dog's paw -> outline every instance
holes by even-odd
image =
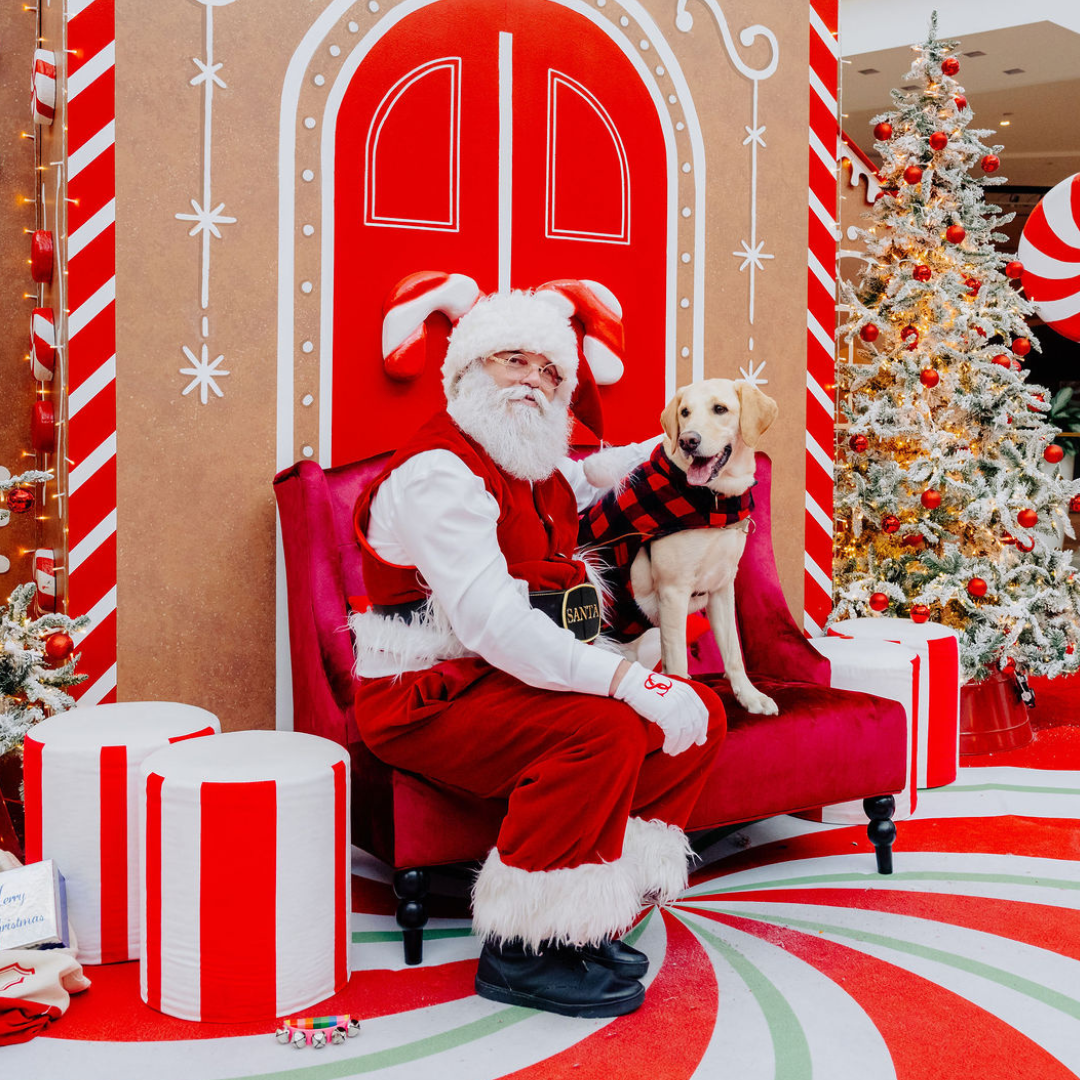
[[[776,701],[752,687],[745,690],[735,690],[735,696],[741,706],[752,714],[767,715],[778,715],[779,710]]]

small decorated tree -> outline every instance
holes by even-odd
[[[1020,360],[1039,347],[1024,322],[1034,308],[1011,285],[1023,268],[998,253],[994,244],[1008,239],[994,229],[1010,219],[985,200],[985,187],[1005,182],[996,175],[1001,147],[982,143],[992,132],[969,128],[973,116],[958,75],[957,43],[937,40],[935,14],[930,34],[903,80],[914,90],[892,92],[895,108],[874,118],[883,194],[869,213],[871,225],[863,234],[869,258],[858,282],[841,285],[848,316],[843,335],[858,347],[852,362],[838,364],[841,411],[847,424],[838,437],[833,621],[877,612],[949,624],[961,633],[961,659],[966,679],[979,680],[994,667],[1051,676],[1076,669],[1080,660],[1080,589],[1068,553],[1056,549],[1059,528],[1073,536],[1066,509],[1080,485],[1044,468],[1062,458],[1056,427],[1046,421],[1050,395],[1030,382]]]
[[[62,712],[76,704],[67,689],[84,681],[88,677],[74,672],[80,655],[73,653],[74,645],[72,634],[86,628],[91,620],[86,615],[73,619],[62,613],[49,613],[35,619],[30,616],[30,605],[37,589],[33,582],[16,587],[7,604],[0,605],[0,755],[19,748],[26,731],[47,715]]]

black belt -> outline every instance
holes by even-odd
[[[583,583],[565,590],[535,591],[528,594],[531,605],[545,614],[558,625],[569,630],[581,641],[590,642],[599,636],[601,624],[601,608],[598,590],[590,583]],[[371,610],[382,616],[399,616],[407,620],[425,608],[428,598],[421,598],[413,601],[394,605],[371,605]]]

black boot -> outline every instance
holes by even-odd
[[[480,955],[475,984],[476,992],[482,997],[508,1004],[518,1005],[573,1017],[594,1018],[619,1016],[634,1011],[644,1000],[644,987],[634,979],[626,979],[576,949],[566,948],[545,949],[535,954],[517,942],[498,946],[486,942]]]
[[[609,938],[594,946],[583,946],[581,951],[585,957],[610,969],[625,978],[641,979],[647,973],[649,961],[645,954],[616,938]]]

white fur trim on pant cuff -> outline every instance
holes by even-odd
[[[518,940],[535,950],[544,945],[596,945],[606,938],[618,936],[628,929],[640,910],[640,888],[625,859],[549,871],[527,871],[504,864],[497,850],[493,848],[475,880],[472,897],[474,934],[495,945]]]
[[[672,902],[687,888],[689,863],[694,857],[694,853],[684,832],[680,828],[657,819],[648,820],[632,817],[627,822],[622,860],[631,870],[641,898],[646,902],[664,905]]]

